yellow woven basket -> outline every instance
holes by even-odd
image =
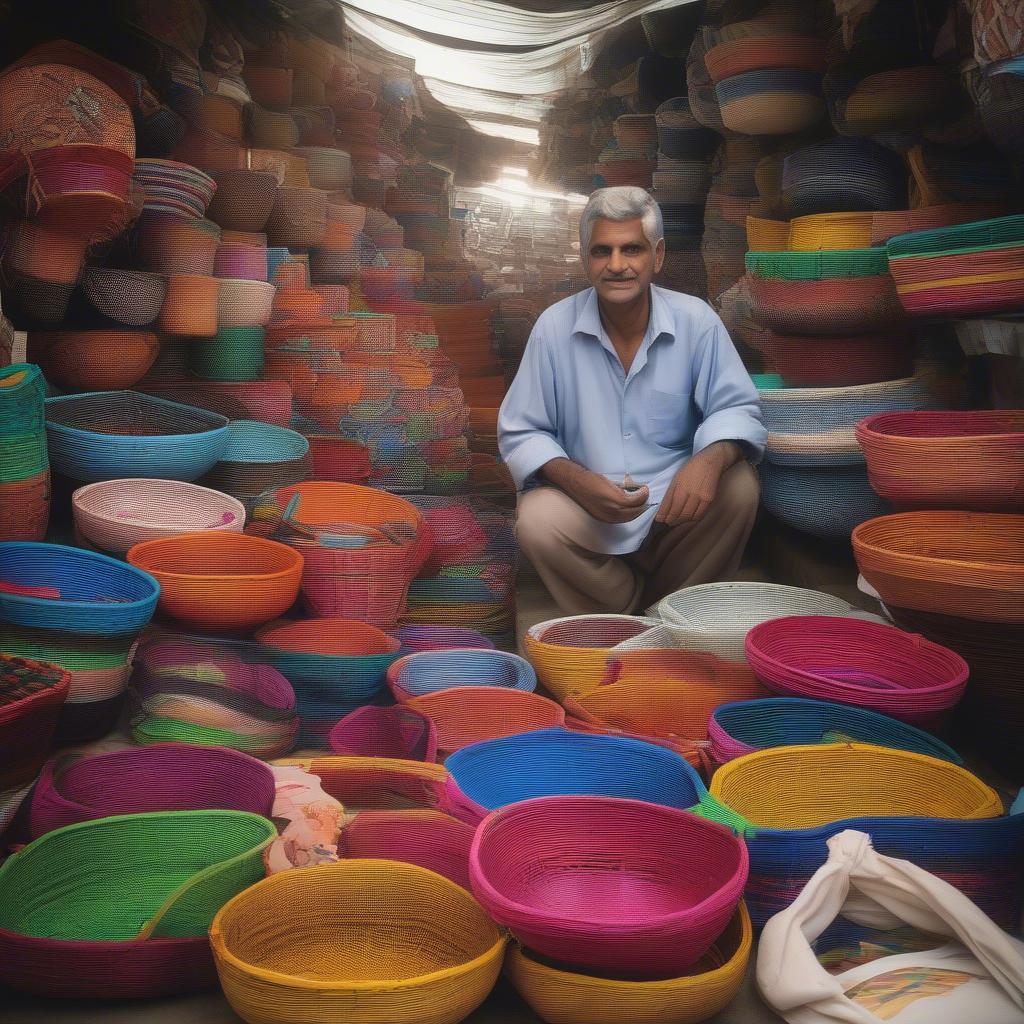
[[[747,216],[746,225],[748,244],[748,249],[752,251],[761,251],[776,252],[786,250],[789,246],[790,222]]]
[[[768,829],[806,829],[853,817],[922,817],[969,820],[996,817],[1004,812],[998,793],[966,769],[930,756],[868,744],[847,743],[809,746],[785,746],[762,750],[736,759],[717,769],[711,781],[710,793],[757,827]]]
[[[790,222],[788,242],[784,248],[801,251],[840,250],[871,248],[873,213],[845,212],[808,215],[795,218]]]
[[[550,1024],[696,1024],[716,1015],[735,998],[744,977],[752,946],[752,925],[745,905],[741,902],[727,929],[687,976],[663,981],[619,981],[569,972],[543,964],[530,951],[517,947],[511,948],[506,963],[506,975],[535,1013]]]
[[[490,994],[501,968],[506,938],[467,891],[437,873],[413,865],[384,860],[347,860],[340,863],[277,873],[242,892],[223,907],[211,924],[210,939],[223,992],[236,1013],[250,1024],[458,1024]]]

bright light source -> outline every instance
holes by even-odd
[[[484,134],[504,138],[535,147],[539,145],[539,131],[535,128],[467,118],[467,122],[471,127]]]
[[[522,177],[529,177],[528,169],[519,167],[506,166],[502,168],[502,173],[506,175],[512,175]]]

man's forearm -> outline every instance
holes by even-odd
[[[709,445],[693,457],[706,462],[723,473],[737,462],[741,461],[745,456],[744,448],[739,442],[728,440],[719,440]]]
[[[551,484],[569,493],[573,491],[575,486],[588,472],[584,467],[567,458],[556,458],[547,462],[537,471],[539,476]]]

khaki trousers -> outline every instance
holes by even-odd
[[[520,545],[564,614],[609,613],[635,613],[682,587],[728,579],[736,573],[760,503],[757,474],[745,460],[732,465],[721,478],[715,500],[700,520],[671,527],[655,523],[640,549],[628,555],[610,555],[589,550],[585,545],[590,517],[570,496],[555,487],[542,487],[529,490],[518,499],[516,533]]]

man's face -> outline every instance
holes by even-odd
[[[664,257],[664,240],[658,242],[657,248],[652,248],[643,231],[642,221],[638,218],[622,222],[599,218],[594,222],[588,250],[584,255],[588,276],[600,299],[606,303],[623,304],[635,301],[647,291],[654,275],[660,270]]]

